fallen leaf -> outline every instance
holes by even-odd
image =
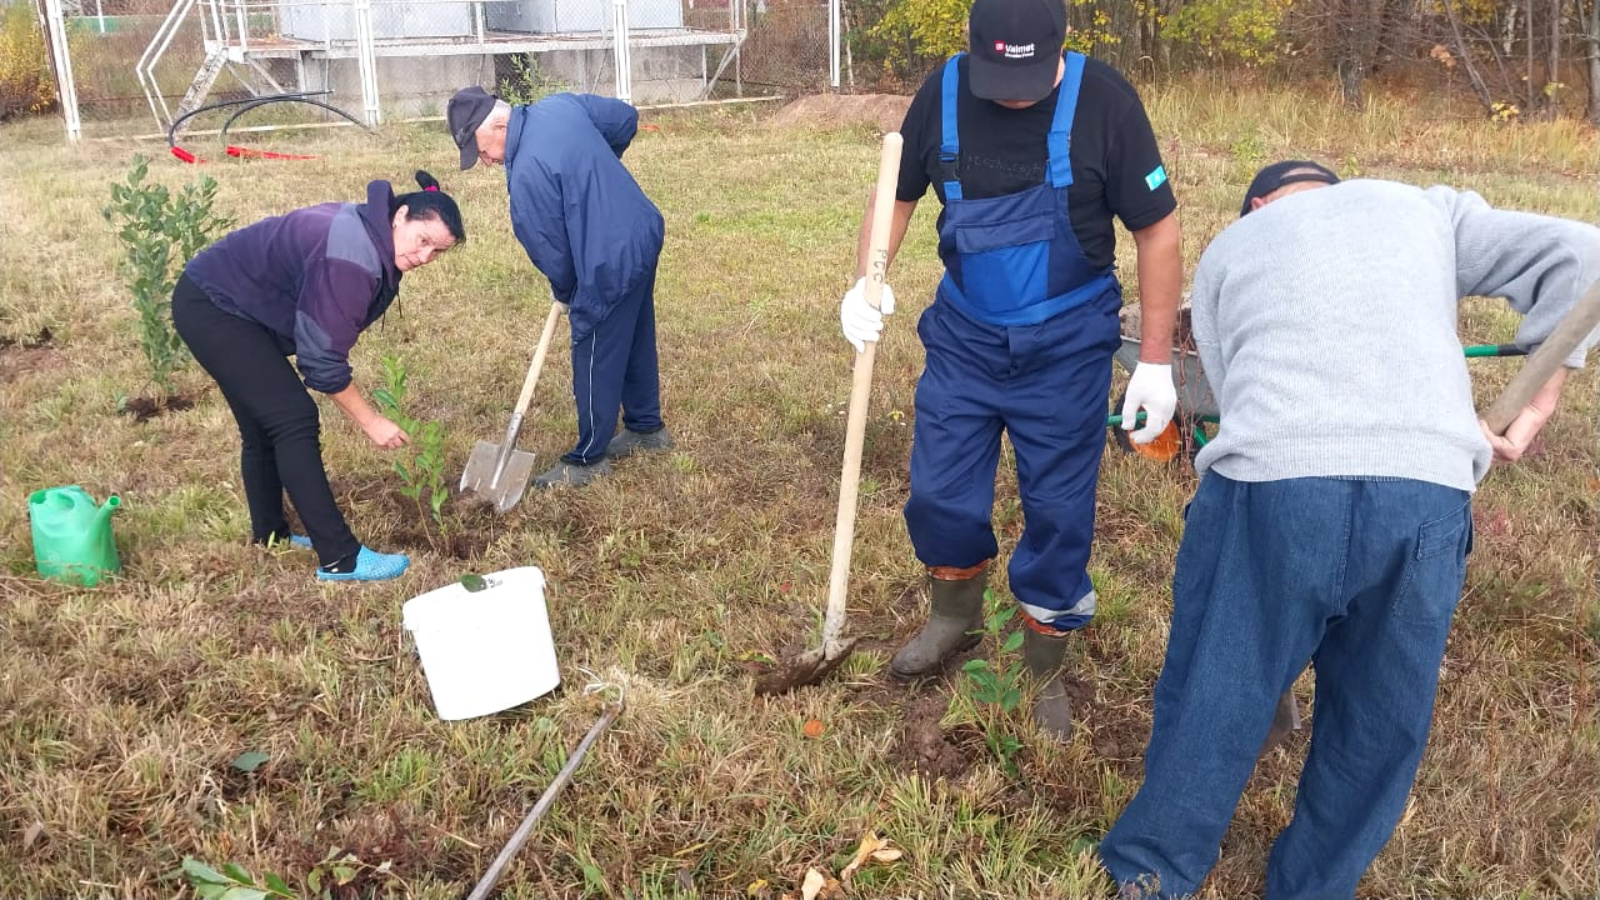
[[[869,861],[889,863],[900,859],[903,855],[903,851],[891,847],[889,840],[878,837],[874,831],[868,831],[862,837],[854,858],[850,864],[840,873],[844,883],[848,884],[855,871]]]
[[[765,879],[758,879],[749,885],[746,890],[746,895],[750,897],[758,897],[768,893],[769,882]]]
[[[824,734],[826,727],[824,723],[816,719],[811,719],[806,721],[803,727],[803,735],[807,738],[815,739],[820,737]]]
[[[802,900],[816,900],[821,892],[826,887],[827,880],[823,874],[814,868],[809,868],[802,884]]]
[[[692,872],[687,868],[680,868],[676,876],[677,883],[680,889],[691,894],[697,893],[697,891]]]
[[[269,755],[259,751],[247,751],[239,755],[232,763],[233,768],[244,773],[253,773],[269,760]]]
[[[45,827],[42,822],[35,820],[24,832],[22,840],[22,848],[25,852],[44,835]]]

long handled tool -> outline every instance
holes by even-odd
[[[472,490],[491,503],[498,512],[504,513],[519,502],[531,477],[535,459],[534,453],[516,450],[516,444],[557,324],[565,305],[556,302],[552,305],[502,443],[498,445],[485,441],[477,441],[461,478],[460,489],[464,492]]]
[[[511,837],[470,894],[467,900],[485,900],[494,888],[512,860],[528,840],[538,822],[550,808],[561,791],[571,779],[590,748],[604,730],[609,727],[622,711],[622,704],[609,705],[569,757],[566,763]]]
[[[803,684],[815,683],[841,664],[848,656],[857,640],[843,638],[850,563],[858,495],[862,451],[876,346],[871,340],[855,358],[849,408],[828,595],[821,646],[806,652],[781,669],[760,678],[754,688],[761,694],[785,692]],[[864,290],[866,302],[879,309],[888,262],[890,237],[902,144],[901,135],[892,131],[884,136],[879,164]]]
[[[1596,281],[1583,295],[1543,343],[1531,353],[1521,369],[1511,380],[1504,391],[1482,416],[1491,431],[1497,435],[1503,435],[1514,419],[1528,404],[1537,392],[1555,373],[1586,336],[1600,326],[1600,281]]]

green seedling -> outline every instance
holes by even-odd
[[[408,372],[398,356],[386,355],[381,362],[384,378],[384,386],[373,391],[381,412],[407,433],[412,439],[410,454],[401,454],[393,466],[403,483],[401,493],[416,502],[420,516],[426,511],[443,535],[446,530],[441,509],[449,497],[449,489],[444,476],[443,436],[437,423],[418,420],[405,412],[404,405],[407,388]]]
[[[986,614],[982,633],[992,638],[997,649],[994,662],[982,659],[970,660],[961,667],[965,677],[963,686],[976,711],[986,744],[1007,773],[1014,777],[1019,773],[1014,759],[1023,746],[1011,728],[1010,719],[1021,703],[1025,663],[1016,655],[1023,642],[1021,630],[1006,632],[1007,626],[1018,611],[1013,603],[997,599],[992,591],[985,591]]]

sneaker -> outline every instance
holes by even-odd
[[[363,545],[357,554],[355,568],[351,572],[334,573],[320,566],[316,572],[317,579],[324,581],[384,581],[400,577],[409,567],[409,557],[404,554],[386,554],[375,552]]]
[[[669,450],[673,445],[666,428],[662,428],[649,433],[637,432],[626,428],[609,443],[606,456],[611,459],[621,459],[638,452]]]
[[[311,539],[305,535],[291,533],[288,540],[291,545],[298,548],[307,549],[312,549],[313,545]]]
[[[610,474],[612,470],[606,459],[602,459],[590,465],[581,465],[570,463],[564,460],[559,461],[550,469],[534,478],[534,485],[540,489],[547,489],[560,485],[583,486],[601,476]]]

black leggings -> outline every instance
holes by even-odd
[[[185,274],[174,290],[172,311],[175,328],[202,367],[214,378],[236,417],[242,441],[241,471],[252,524],[252,539],[258,542],[289,537],[283,502],[285,489],[307,531],[323,566],[354,556],[361,548],[334,500],[320,456],[320,430],[318,410],[272,333],[262,325],[220,310]]]

